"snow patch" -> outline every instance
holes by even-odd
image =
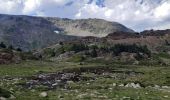
[[[56,31],[58,30],[54,31],[56,34],[60,34],[60,31]]]

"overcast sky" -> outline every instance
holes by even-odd
[[[3,14],[27,15],[36,16],[43,16],[60,17],[76,19],[85,18],[97,18],[104,19],[106,20],[119,22],[136,31],[141,31],[147,29],[170,29],[170,0],[0,0],[0,13]]]

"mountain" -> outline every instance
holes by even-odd
[[[50,22],[43,18],[39,17],[21,16],[2,15],[0,15],[0,40],[1,42],[5,42],[5,44],[11,45],[17,48],[21,48],[23,50],[29,50],[46,47],[56,43],[60,41],[67,40],[75,39],[75,37],[58,34],[55,33],[54,30],[59,31],[61,31],[62,30],[57,27],[56,27]]]
[[[47,20],[51,22],[56,26],[64,30],[67,34],[67,35],[82,36],[91,36],[102,37],[106,36],[111,33],[116,32],[120,32],[118,31],[125,32],[134,32],[134,31],[124,26],[123,25],[116,22],[111,22],[100,19],[83,19],[73,20],[69,19],[53,18],[46,18]]]
[[[72,40],[77,38],[79,38],[74,36],[99,36],[99,37],[107,35],[107,34],[119,31],[128,32],[133,32],[133,30],[129,29],[122,25],[118,23],[114,22],[109,22],[104,20],[98,19],[85,19],[73,20],[64,18],[36,17],[31,16],[15,15],[2,15],[1,13],[0,18],[0,42],[5,42],[5,44],[12,45],[15,47],[20,48],[24,50],[31,50],[39,48],[43,48],[51,45],[56,43],[60,41],[67,41]]]

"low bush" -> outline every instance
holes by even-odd
[[[0,97],[2,97],[9,98],[11,95],[12,94],[8,91],[4,89],[0,88]]]
[[[117,44],[110,48],[110,49],[113,53],[113,54],[117,56],[118,55],[122,52],[137,53],[138,54],[142,53],[148,55],[149,58],[151,55],[151,51],[146,47],[148,46],[142,46],[134,44],[133,45],[123,44]]]

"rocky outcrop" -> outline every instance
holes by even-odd
[[[21,60],[21,56],[20,58],[19,54],[15,53],[12,51],[4,50],[0,50],[0,64],[4,64],[15,63],[19,63]]]
[[[108,39],[109,38],[110,39],[117,40],[129,38],[138,38],[142,37],[138,34],[140,33],[136,33],[132,32],[134,33],[130,32],[113,32],[115,33],[111,33],[104,38]]]
[[[168,30],[146,30],[140,33],[143,35],[146,36],[161,36],[169,34],[170,36],[170,29],[166,29]]]

